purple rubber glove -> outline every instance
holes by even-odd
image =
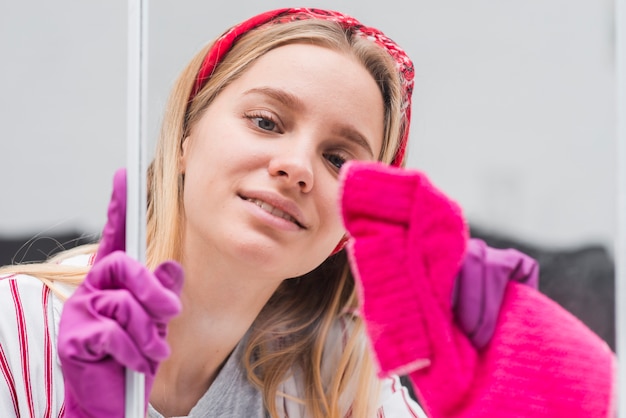
[[[453,297],[454,312],[457,323],[476,348],[481,349],[488,344],[494,332],[507,285],[511,281],[516,281],[538,289],[538,266],[535,260],[524,254],[514,249],[496,249],[488,247],[482,240],[472,239],[468,243],[467,252],[462,266],[457,276]]]
[[[181,311],[179,295],[182,287],[183,271],[178,263],[171,261],[162,263],[154,272],[150,272],[145,266],[125,255],[126,170],[120,170],[115,174],[113,192],[108,211],[108,218],[94,264],[84,281],[64,305],[59,328],[58,349],[65,382],[65,417],[123,417],[125,405],[125,367],[131,368],[146,375],[146,406],[158,364],[169,355],[169,346],[165,340],[168,321]]]

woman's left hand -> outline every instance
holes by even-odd
[[[181,311],[180,293],[183,280],[183,271],[180,265],[173,261],[165,261],[152,272],[139,262],[125,254],[126,184],[125,172],[120,171],[115,176],[113,193],[109,207],[108,218],[94,264],[84,281],[64,304],[59,327],[58,349],[65,383],[65,416],[101,418],[123,416],[125,407],[124,391],[125,381],[125,369],[129,368],[146,374],[145,406],[159,362],[169,356],[169,347],[166,340],[167,323]]]

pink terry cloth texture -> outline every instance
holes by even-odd
[[[466,252],[468,232],[459,206],[434,187],[423,173],[386,166],[380,163],[351,162],[341,172],[341,204],[344,223],[351,237],[348,246],[349,258],[356,281],[367,332],[381,375],[407,372],[415,386],[417,395],[430,418],[505,417],[551,418],[556,417],[608,417],[612,412],[615,358],[608,345],[564,309],[529,286],[513,281],[507,283],[493,336],[484,349],[478,350],[458,326],[452,311],[452,290]]]

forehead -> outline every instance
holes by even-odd
[[[273,49],[257,59],[243,74],[225,89],[221,94],[229,94],[234,98],[242,98],[248,91],[273,90],[286,93],[286,97],[296,98],[293,109],[301,112],[303,117],[317,118],[327,124],[346,124],[356,127],[371,142],[371,147],[377,154],[381,151],[384,126],[384,107],[382,95],[377,83],[369,72],[351,53],[310,44],[294,43]]]

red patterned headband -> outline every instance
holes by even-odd
[[[354,34],[373,41],[389,53],[396,63],[403,89],[401,110],[403,111],[403,121],[404,131],[401,137],[401,142],[392,162],[393,166],[400,166],[404,159],[408,137],[411,112],[411,99],[413,87],[414,71],[413,64],[406,54],[399,46],[377,29],[365,26],[355,19],[338,12],[312,8],[284,8],[263,13],[255,16],[231,28],[216,40],[214,44],[207,54],[198,73],[190,99],[192,100],[210,77],[217,66],[239,37],[248,32],[265,24],[287,22],[308,19],[317,19],[336,22],[340,24],[344,29],[349,30]]]

